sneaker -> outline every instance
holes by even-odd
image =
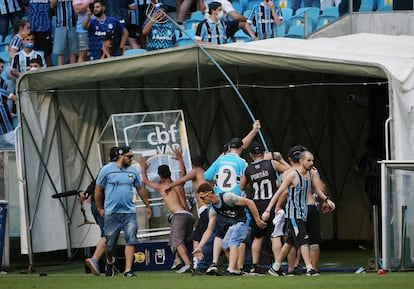
[[[227,270],[223,272],[218,272],[217,270],[216,275],[218,276],[241,276],[243,275],[241,271],[237,272],[231,272],[228,270]]]
[[[304,270],[299,267],[295,267],[294,270],[293,270],[289,272],[288,272],[286,276],[290,276],[288,277],[294,276],[298,276],[303,274],[304,272],[302,271]]]
[[[277,271],[272,268],[274,267],[270,267],[270,270],[269,268],[268,273],[274,276],[286,276],[286,274],[283,270],[282,272],[282,269],[277,270]]]
[[[100,275],[100,271],[98,262],[94,259],[92,258],[88,258],[84,260],[86,261],[85,262],[88,267],[89,267],[91,271],[94,275],[98,276]]]
[[[319,276],[320,274],[320,272],[313,269],[311,269],[307,271],[306,274],[308,276]]]
[[[178,274],[185,273],[191,273],[192,271],[191,269],[193,268],[189,265],[184,265],[183,267],[176,271],[176,273],[180,273]]]
[[[114,276],[115,274],[114,267],[115,267],[114,263],[106,263],[105,269],[106,273],[106,276],[109,277]]]
[[[199,269],[197,269],[193,268],[192,270],[191,268],[191,272],[192,276],[205,276],[206,274],[206,272]]]
[[[132,271],[126,271],[128,272],[124,272],[123,275],[125,277],[137,277],[137,275]]]
[[[216,263],[212,263],[208,268],[206,271],[207,274],[210,275],[214,275],[218,270],[218,264]]]
[[[258,265],[253,265],[250,270],[250,275],[256,276],[265,275],[265,272],[262,270],[261,269]]]
[[[175,258],[175,259],[171,268],[169,269],[174,270],[178,270],[184,265],[181,260],[180,258]]]

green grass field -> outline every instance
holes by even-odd
[[[144,288],[147,289],[219,289],[252,288],[256,289],[267,288],[279,288],[288,289],[292,288],[321,289],[335,288],[370,289],[403,289],[414,288],[414,273],[397,273],[391,272],[384,275],[378,275],[375,273],[358,274],[348,273],[325,273],[315,277],[299,276],[291,277],[255,276],[226,277],[208,276],[192,276],[189,274],[176,274],[175,272],[157,271],[159,272],[139,272],[137,278],[125,278],[121,276],[107,277],[103,276],[97,277],[90,274],[75,273],[68,273],[50,272],[47,276],[43,277],[36,273],[24,275],[15,273],[0,276],[0,288],[5,289],[53,288],[66,289],[81,288],[94,289],[110,288],[119,289]]]
[[[138,278],[124,278],[121,274],[114,277],[106,277],[102,275],[98,277],[85,273],[85,267],[82,259],[62,265],[50,265],[52,260],[36,265],[36,273],[22,274],[20,270],[9,270],[9,274],[0,275],[0,289],[55,289],[101,289],[105,288],[118,289],[217,289],[268,289],[272,288],[295,289],[329,289],[334,288],[371,289],[409,289],[414,288],[414,272],[389,272],[384,275],[378,275],[373,272],[362,274],[356,274],[352,273],[355,268],[365,265],[372,252],[368,251],[349,250],[339,251],[323,251],[320,264],[322,274],[316,277],[300,276],[291,277],[255,276],[220,277],[216,276],[192,276],[188,274],[177,274],[172,271],[156,271],[137,272]],[[328,270],[345,268],[344,273],[338,272],[327,272]],[[40,276],[40,273],[47,273],[47,276]]]

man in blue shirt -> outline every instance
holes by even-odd
[[[87,15],[83,21],[82,28],[88,30],[89,40],[89,47],[90,59],[93,60],[100,59],[102,55],[103,40],[108,33],[112,36],[112,56],[118,56],[122,55],[129,34],[126,28],[121,24],[117,18],[111,17],[105,15],[105,5],[103,0],[94,0],[94,8],[92,12],[89,8]]]
[[[132,161],[133,155],[130,147],[126,146],[118,147],[117,160],[106,165],[100,171],[96,181],[95,194],[95,198],[96,206],[101,216],[104,216],[104,234],[107,238],[106,243],[106,253],[107,259],[106,276],[114,276],[113,252],[116,246],[120,231],[123,229],[125,237],[125,266],[124,277],[135,277],[132,267],[135,249],[135,245],[138,244],[137,235],[138,226],[136,218],[136,209],[133,201],[134,189],[135,187],[146,206],[147,210],[147,217],[151,217],[151,210],[146,191],[142,188],[139,179],[137,170],[130,166]],[[103,203],[103,190],[105,190],[105,198]]]
[[[171,48],[177,46],[177,42],[175,32],[175,28],[173,24],[167,19],[165,15],[166,11],[165,6],[160,2],[157,7],[153,11],[152,15],[147,20],[142,31],[142,34],[148,37],[147,42],[147,50],[157,50],[167,48]]]

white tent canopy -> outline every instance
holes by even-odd
[[[87,228],[75,228],[81,220],[75,199],[70,197],[59,204],[51,195],[58,192],[86,187],[99,169],[96,141],[103,126],[111,114],[142,111],[184,109],[188,130],[191,153],[203,155],[209,164],[213,161],[223,143],[235,135],[241,136],[249,130],[252,122],[226,80],[199,47],[191,46],[60,67],[25,74],[18,80],[18,89],[22,160],[22,190],[26,196],[26,208],[22,208],[27,217],[28,232],[32,237],[31,249],[23,246],[23,251],[43,252],[76,247],[94,246],[98,237],[97,227],[90,233]],[[372,92],[377,89],[389,96],[391,123],[390,156],[394,159],[414,159],[413,93],[414,37],[358,34],[328,39],[323,38],[308,40],[281,38],[254,42],[204,47],[226,72],[247,100],[255,116],[263,121],[263,132],[270,148],[286,152],[291,145],[303,143],[315,151],[322,175],[327,181],[330,191],[343,206],[332,216],[323,221],[326,231],[325,238],[364,239],[368,217],[362,183],[348,182],[349,178],[356,178],[349,171],[360,156],[364,141],[369,135],[370,126],[384,132],[384,123],[368,123],[366,109],[348,105],[342,99],[355,90],[363,97],[373,99]],[[353,217],[361,224],[361,230],[356,232],[355,228],[347,228]],[[358,203],[352,209],[361,213],[351,213],[347,207],[352,201]]]

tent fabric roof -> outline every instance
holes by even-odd
[[[412,92],[414,87],[414,37],[403,35],[396,36],[362,33],[333,38],[299,39],[280,38],[244,43],[240,42],[218,46],[205,45],[201,49],[194,45],[104,60],[68,65],[63,68],[57,67],[24,75],[19,79],[18,88],[18,93],[24,91],[38,91],[77,86],[84,84],[108,80],[121,79],[126,76],[133,77],[154,76],[159,79],[162,72],[163,81],[171,80],[183,76],[177,71],[212,66],[211,61],[201,50],[205,49],[221,66],[226,67],[230,66],[259,67],[354,75],[358,76],[386,78],[389,82],[390,98],[390,114],[393,115],[394,136],[391,136],[391,151],[395,152],[393,159],[414,159],[414,116],[412,112],[414,105],[414,97]],[[200,76],[206,84],[208,80],[215,81],[214,76],[205,73]],[[191,81],[198,82],[196,76],[190,75]],[[394,147],[397,142],[401,150]],[[410,132],[407,143],[407,131]]]

